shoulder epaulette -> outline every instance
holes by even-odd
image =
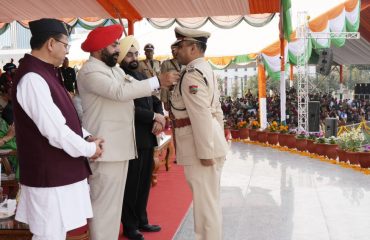
[[[180,79],[179,86],[179,90],[181,97],[182,95],[182,81],[186,73],[196,72],[200,73],[203,78],[206,85],[207,86],[208,86],[208,82],[206,78],[200,70],[196,68],[192,65],[188,66],[187,66],[185,70],[182,74]]]

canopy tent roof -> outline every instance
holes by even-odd
[[[351,39],[346,41],[345,45],[341,48],[333,48],[334,60],[337,63],[342,65],[361,64],[370,64],[370,0],[361,0],[360,22],[359,31],[361,36],[362,37],[358,40]]]
[[[216,16],[239,15],[244,15],[264,13],[274,13],[279,11],[279,0],[248,0],[244,1],[236,0],[228,0],[230,1],[218,0],[186,1],[180,0],[153,0],[149,1],[145,0],[72,0],[63,1],[57,0],[50,0],[46,1],[40,0],[2,0],[0,15],[0,22],[10,22],[14,20],[32,20],[45,17],[64,18],[73,18],[77,17],[82,18],[86,17],[113,18],[121,17],[133,22],[146,18],[182,18]]]

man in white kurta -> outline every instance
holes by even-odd
[[[30,22],[32,55],[26,54],[15,79],[13,90],[13,98],[18,150],[21,171],[20,175],[21,191],[15,219],[28,224],[33,235],[33,240],[65,240],[67,231],[86,225],[87,219],[92,217],[92,210],[89,195],[89,187],[86,180],[90,170],[86,168],[87,160],[80,157],[91,157],[95,159],[101,155],[102,151],[101,146],[102,140],[98,139],[93,142],[86,141],[83,137],[88,137],[89,133],[80,127],[75,109],[71,103],[62,104],[61,101],[68,100],[69,96],[59,81],[60,77],[55,70],[62,62],[68,51],[68,29],[65,23],[55,19],[43,19]],[[57,166],[44,166],[54,161],[53,155],[45,157],[43,162],[38,158],[27,155],[27,151],[31,151],[40,156],[47,155],[49,151],[58,153],[58,159],[62,160],[58,164],[71,163],[75,171],[72,175],[59,172]],[[28,170],[28,165],[36,166],[34,176]],[[28,138],[35,133],[29,134],[31,128],[36,131],[35,138]],[[45,170],[52,169],[55,174],[45,171],[39,171],[40,167]],[[83,168],[75,169],[75,163]],[[64,166],[60,169],[68,169],[68,166]],[[51,78],[44,78],[52,73]],[[77,132],[75,126],[80,128]],[[83,174],[79,176],[80,169]],[[63,158],[69,159],[64,162]],[[46,144],[47,148],[43,148]]]

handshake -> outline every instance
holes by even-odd
[[[162,114],[154,113],[154,121],[153,125],[152,132],[154,135],[157,135],[165,128],[166,120],[164,116]]]

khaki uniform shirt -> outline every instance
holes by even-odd
[[[153,59],[153,68],[151,65],[150,61],[146,59],[144,60],[139,61],[138,71],[141,72],[147,76],[147,78],[152,78],[150,77],[158,76],[160,73],[160,61]]]
[[[183,65],[182,64],[181,68],[176,59],[168,59],[170,60],[165,60],[161,65],[161,73],[167,73],[165,72],[175,71],[180,73],[184,68],[185,70],[185,66]],[[171,96],[172,92],[172,91],[163,88],[163,89],[160,90],[160,98],[161,100],[164,104],[165,109],[168,111],[169,109],[168,102]]]
[[[174,71],[181,72],[182,68],[183,70],[185,66],[181,66],[179,65],[177,60],[175,59],[168,59],[170,60],[165,60],[161,65],[160,73],[165,73],[170,71]]]
[[[202,159],[213,159],[226,156],[228,148],[228,145],[224,136],[223,121],[223,113],[221,109],[221,105],[219,100],[220,94],[217,85],[216,79],[212,70],[208,62],[203,58],[198,58],[189,63],[183,73],[182,79],[175,87],[171,99],[171,109],[172,113],[176,119],[189,118],[192,125],[175,129],[176,145],[176,157],[179,164],[186,165],[191,165],[195,164]]]

